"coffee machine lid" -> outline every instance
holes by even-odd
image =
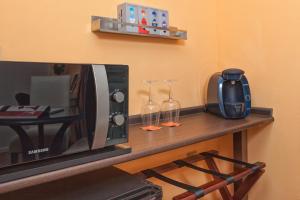
[[[242,75],[244,75],[245,72],[243,70],[235,68],[229,68],[231,69],[227,69],[222,72],[222,77],[226,80],[237,80],[241,79]]]

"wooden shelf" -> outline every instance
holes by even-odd
[[[232,133],[245,130],[249,128],[270,123],[274,121],[274,119],[271,115],[259,114],[254,113],[248,116],[247,118],[238,120],[229,120],[223,119],[205,112],[202,112],[197,114],[189,115],[182,117],[182,126],[174,128],[164,128],[158,131],[150,132],[146,132],[140,129],[140,125],[131,125],[129,129],[129,143],[124,145],[129,145],[132,149],[132,153],[96,161],[55,171],[9,182],[0,184],[0,193],[46,182],[67,177],[86,172],[125,162],[141,158],[147,156],[171,150],[193,144],[205,141]]]
[[[227,120],[205,112],[199,114],[189,115],[181,118],[182,126],[174,128],[167,128],[165,127],[160,130],[151,132],[146,132],[140,129],[140,125],[132,125],[130,128],[129,142],[128,145],[132,147],[132,151],[131,155],[135,155],[135,158],[138,158],[162,152],[205,141],[215,138],[223,136],[231,133],[240,131],[266,123],[270,123],[274,120],[273,117],[257,114],[252,114],[245,119],[237,120]]]
[[[102,17],[96,16],[92,16],[92,31],[95,32],[111,33],[118,34],[137,36],[148,37],[162,38],[166,39],[181,40],[187,40],[187,31],[177,29],[176,27],[171,27],[167,29],[160,28],[158,27],[146,26],[142,26],[142,28],[155,29],[159,31],[166,31],[170,34],[168,35],[150,34],[144,34],[136,32],[131,32],[127,31],[126,27],[137,27],[141,25],[136,24],[122,23],[117,20],[118,19],[112,18]]]

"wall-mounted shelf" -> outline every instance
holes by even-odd
[[[135,36],[150,37],[161,38],[179,40],[187,40],[187,31],[181,30],[175,27],[170,27],[167,29],[160,28],[158,27],[146,26],[142,26],[137,24],[125,23],[121,23],[118,19],[105,17],[92,16],[92,31],[95,32],[113,33],[118,34],[132,35]],[[156,34],[146,34],[135,32],[133,32],[127,31],[134,28],[139,28],[139,27],[147,29],[155,29],[159,32],[161,31],[165,31],[169,34],[166,35]]]

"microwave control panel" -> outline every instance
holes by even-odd
[[[112,145],[120,143],[123,139],[126,143],[128,136],[128,66],[108,66],[106,69],[108,81],[110,98],[110,108],[109,125],[107,141],[107,145]]]

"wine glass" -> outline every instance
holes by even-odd
[[[160,113],[160,106],[152,100],[152,86],[153,84],[159,82],[155,80],[147,80],[143,82],[148,86],[149,93],[148,91],[148,100],[146,104],[142,107],[141,114],[143,126],[142,128],[149,131],[156,130],[160,129],[159,125]]]
[[[164,82],[169,88],[168,99],[162,102],[161,109],[162,117],[162,121],[163,121],[162,125],[172,127],[181,125],[179,123],[180,108],[180,103],[176,100],[173,97],[172,84],[176,82],[176,80],[164,80]]]

